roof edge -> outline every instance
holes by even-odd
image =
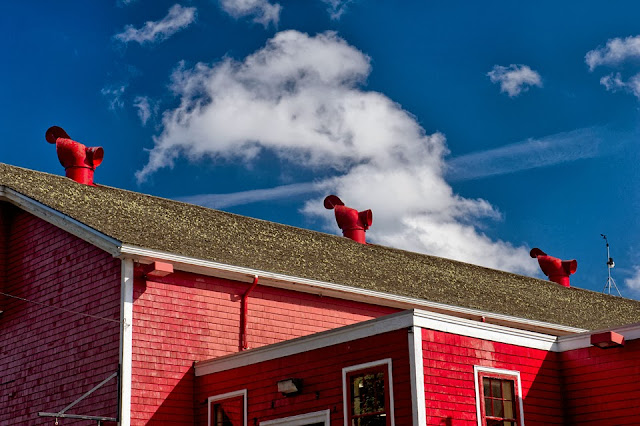
[[[72,234],[73,235],[90,243],[110,254],[115,257],[119,256],[122,243],[117,240],[99,232],[85,224],[16,191],[5,186],[0,185],[0,200],[4,200],[37,217]]]
[[[521,330],[503,326],[478,322],[417,309],[412,309],[358,323],[282,342],[207,360],[195,362],[195,375],[201,376],[280,358],[365,338],[409,328],[415,326],[421,328],[520,346],[549,351],[557,351],[557,336]]]
[[[432,302],[426,300],[327,282],[226,264],[178,255],[171,253],[123,244],[120,248],[121,257],[130,257],[137,260],[150,263],[155,260],[162,260],[174,263],[175,268],[185,271],[250,283],[255,275],[259,276],[261,285],[287,289],[325,296],[403,309],[419,309],[461,318],[540,333],[558,336],[585,332],[585,329],[556,324],[484,311]]]

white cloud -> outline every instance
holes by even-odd
[[[633,275],[629,278],[625,279],[624,283],[628,289],[636,295],[640,295],[640,266],[634,266]]]
[[[214,65],[198,64],[189,70],[181,66],[174,72],[172,89],[181,100],[178,107],[163,114],[163,132],[155,138],[148,162],[136,175],[140,183],[159,169],[170,166],[179,155],[194,159],[205,157],[249,162],[263,150],[268,150],[283,160],[311,170],[320,170],[333,176],[319,183],[326,193],[335,192],[350,206],[360,209],[374,209],[374,225],[368,234],[370,241],[517,272],[536,273],[537,265],[529,258],[527,249],[491,239],[477,229],[483,220],[500,218],[500,214],[486,200],[462,198],[444,181],[446,145],[442,134],[427,135],[412,115],[382,94],[360,89],[370,72],[370,59],[330,31],[313,37],[294,31],[277,33],[265,47],[239,62],[228,58]],[[321,196],[306,203],[304,213],[324,219],[327,229],[336,230],[333,214],[323,208]]]
[[[253,21],[261,24],[265,27],[272,23],[278,25],[281,8],[280,4],[272,3],[268,0],[220,0],[220,4],[223,10],[235,18],[248,17],[246,16],[253,17]]]
[[[640,73],[633,76],[628,80],[625,81],[622,77],[620,73],[612,73],[605,76],[600,79],[600,83],[609,91],[615,92],[620,90],[631,93],[635,96],[640,99]]]
[[[137,96],[133,102],[133,106],[137,108],[137,112],[143,126],[145,126],[150,118],[157,112],[157,104],[153,105],[149,98],[145,96]]]
[[[512,64],[507,67],[495,65],[492,70],[487,74],[493,83],[500,83],[501,92],[505,92],[511,97],[517,96],[522,92],[528,90],[529,86],[533,86],[542,87],[542,81],[539,74],[526,65],[518,65]]]
[[[112,85],[102,88],[101,91],[102,95],[106,97],[109,103],[109,109],[111,110],[122,109],[124,106],[124,102],[122,98],[126,88],[126,85]]]
[[[498,175],[574,161],[579,159],[592,158],[600,154],[599,147],[603,140],[602,130],[594,128],[585,128],[567,132],[560,133],[537,139],[532,139],[486,151],[476,152],[453,158],[447,161],[448,168],[446,176],[449,181],[461,181]]]
[[[124,43],[135,42],[142,44],[162,41],[188,26],[195,21],[196,15],[196,8],[192,7],[183,7],[178,4],[174,4],[169,10],[167,15],[159,21],[147,21],[143,27],[136,29],[131,25],[127,25],[123,32],[117,34],[113,37],[119,41]]]
[[[352,3],[352,0],[321,0],[328,6],[327,10],[332,20],[337,20],[341,18],[341,16],[346,12],[348,4]]]
[[[618,38],[609,39],[604,47],[600,47],[590,51],[585,56],[585,61],[591,71],[597,67],[602,65],[611,66],[615,66],[620,64],[629,59],[636,59],[640,58],[640,36],[632,36],[624,39]]]

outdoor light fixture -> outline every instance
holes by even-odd
[[[598,347],[602,349],[606,349],[624,346],[624,336],[618,333],[611,331],[605,332],[591,335],[591,345]]]
[[[281,393],[286,396],[293,396],[299,394],[302,390],[302,379],[290,378],[292,379],[288,379],[282,380],[277,382],[278,390]]]

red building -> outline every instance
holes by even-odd
[[[92,424],[117,419],[120,424],[303,425],[428,425],[637,424],[640,410],[635,402],[640,395],[640,302],[416,253],[354,242],[348,239],[244,217],[110,187],[78,184],[70,179],[0,164],[0,373],[0,424],[51,424],[57,414],[59,424]]]

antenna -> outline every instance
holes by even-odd
[[[614,280],[611,275],[611,269],[616,265],[612,257],[610,257],[610,250],[608,240],[606,234],[600,234],[606,243],[607,255],[607,260],[606,265],[607,263],[608,277],[606,283],[603,289],[603,293],[608,293],[610,296],[612,287],[615,289],[619,296],[622,296]]]

